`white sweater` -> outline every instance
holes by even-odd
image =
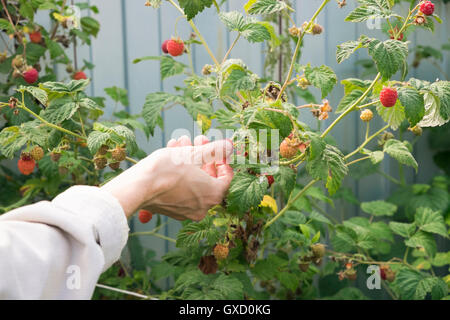
[[[127,240],[129,230],[126,218],[121,205],[113,196],[97,187],[83,186],[75,186],[60,194],[52,202],[44,201],[16,209],[0,216],[0,299],[90,299],[100,274],[118,260]]]

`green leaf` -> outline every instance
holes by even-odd
[[[305,76],[310,83],[314,86],[320,89],[322,93],[322,99],[326,97],[331,91],[337,82],[337,77],[333,70],[327,66],[323,65],[318,67],[311,68],[309,64],[305,67]]]
[[[138,58],[133,61],[134,64],[138,63],[142,61],[151,60],[159,60],[160,62],[160,68],[161,76],[162,80],[163,80],[169,77],[177,75],[183,73],[183,72],[187,66],[186,65],[182,63],[177,61],[171,57],[167,56],[148,56],[146,57]]]
[[[92,131],[89,135],[87,140],[87,144],[90,151],[93,155],[97,152],[102,145],[106,144],[106,143],[109,138],[110,137],[108,133],[104,132],[96,131]]]
[[[89,79],[83,79],[81,80],[72,80],[68,83],[67,84],[59,82],[49,82],[41,83],[40,86],[42,88],[47,89],[50,91],[62,93],[73,93],[77,92],[84,91],[88,85],[89,85],[90,81]]]
[[[375,61],[378,70],[381,74],[384,79],[388,79],[392,77],[399,69],[403,64],[408,54],[408,47],[406,42],[399,41],[390,39],[383,42],[376,39],[370,39],[368,46],[369,53]]]
[[[363,1],[359,1],[363,4],[354,9],[345,19],[346,21],[357,22],[362,22],[371,19],[379,18],[384,19],[388,18],[392,16],[392,12],[390,9],[389,4],[387,0],[365,0]]]
[[[98,21],[91,17],[85,16],[80,19],[81,27],[83,31],[84,32],[95,37],[96,37],[100,29],[100,25]]]
[[[240,300],[244,298],[243,295],[244,293],[243,288],[243,284],[237,279],[224,274],[222,274],[212,283],[211,288],[221,294],[221,299],[230,300]]]
[[[281,258],[271,253],[268,257],[262,260],[257,260],[256,264],[251,270],[252,274],[257,278],[261,280],[271,280],[275,278],[279,272],[279,268],[287,265],[288,261]]]
[[[3,18],[0,18],[0,28],[1,30],[5,30],[7,34],[12,34],[14,33],[14,29],[8,20]]]
[[[411,237],[414,232],[416,229],[415,225],[412,223],[403,223],[391,221],[389,224],[390,229],[395,233],[403,237],[407,238]]]
[[[209,8],[213,4],[213,0],[179,0],[180,7],[183,9],[187,17],[187,20],[190,20],[194,18],[198,13],[202,12],[205,8]]]
[[[65,54],[64,50],[58,42],[54,41],[49,38],[45,38],[45,42],[47,47],[49,50],[51,59],[55,59],[61,56],[65,56]]]
[[[377,200],[377,201],[366,202],[362,202],[361,205],[361,209],[365,212],[372,215],[377,216],[392,216],[397,210],[397,206],[393,204],[381,200]]]
[[[240,90],[246,91],[254,89],[256,84],[255,77],[249,74],[245,71],[238,69],[234,69],[226,79],[221,90],[222,94],[229,93],[233,93],[233,94],[237,91],[242,91]]]
[[[438,104],[439,112],[442,118],[448,121],[450,118],[450,81],[438,81],[430,85],[431,92],[435,95],[434,96],[438,98]]]
[[[0,146],[3,146],[0,149],[1,153],[7,158],[12,159],[17,151],[21,149],[23,145],[27,144],[27,138],[21,135],[19,127],[15,126],[11,126],[3,129],[0,133]]]
[[[373,164],[377,164],[381,162],[384,158],[384,152],[382,151],[372,151],[365,149],[364,148],[361,152],[369,156],[372,163]]]
[[[376,108],[376,109],[378,113],[384,121],[390,125],[393,130],[397,130],[406,117],[403,105],[401,104],[399,100],[397,100],[396,104],[392,107],[387,108],[380,104],[379,102]]]
[[[236,11],[232,11],[230,12],[220,13],[219,17],[229,30],[237,31],[250,42],[260,42],[271,39],[276,43],[280,41],[274,32],[273,28],[270,24],[258,21],[252,18],[246,18],[240,13]]]
[[[424,300],[429,292],[433,299],[441,299],[447,294],[448,290],[447,286],[444,281],[436,277],[432,277],[424,274],[420,272],[407,268],[403,268],[399,270],[399,271],[395,282],[399,289],[402,300]]]
[[[246,27],[242,32],[242,36],[246,38],[248,41],[253,42],[263,42],[263,41],[272,39],[271,33],[269,31],[264,24],[263,24],[259,22],[256,22],[252,23],[248,23]]]
[[[256,176],[243,172],[237,172],[234,176],[229,189],[227,199],[228,208],[232,212],[242,213],[248,211],[252,207],[259,206],[268,187],[268,182],[265,176]]]
[[[24,90],[29,93],[40,102],[43,106],[47,106],[48,98],[46,91],[36,87],[29,86],[25,87],[21,86],[20,88],[19,86],[19,90]]]
[[[356,50],[363,47],[361,41],[347,41],[337,46],[336,59],[339,64],[350,57]]]
[[[427,232],[421,231],[417,231],[413,236],[408,239],[405,240],[405,244],[410,247],[414,248],[419,249],[423,248],[426,252],[428,256],[432,257],[436,254],[437,248],[435,240],[432,234]]]
[[[418,124],[418,126],[423,127],[432,127],[441,126],[448,122],[441,114],[441,104],[439,98],[431,93],[424,93],[425,111],[425,115],[422,120]]]
[[[313,178],[317,179],[326,180],[326,186],[330,194],[331,195],[335,193],[339,188],[344,177],[348,173],[348,169],[345,163],[342,152],[334,146],[327,145],[323,151],[320,156],[308,162],[306,168]]]
[[[281,188],[283,192],[286,197],[289,197],[291,193],[295,186],[296,180],[296,173],[292,168],[285,166],[281,166],[277,169],[279,170],[274,174],[274,178],[276,182]]]
[[[217,230],[213,224],[213,219],[210,217],[208,217],[199,222],[191,222],[184,226],[179,232],[177,236],[177,240],[176,245],[179,248],[185,247],[198,246],[201,241],[207,239],[208,244],[212,244],[218,240],[219,234]]]
[[[341,100],[335,111],[337,113],[341,113],[345,111],[349,107],[355,103],[364,93],[362,90],[356,89],[345,95]]]
[[[438,234],[444,237],[447,237],[447,232],[445,222],[443,217],[438,211],[434,211],[431,209],[422,207],[417,209],[417,212],[415,216],[415,223],[419,228],[421,230],[432,233]]]
[[[50,122],[54,124],[59,124],[65,120],[72,118],[74,114],[79,110],[79,104],[75,102],[68,98],[61,98],[52,101],[49,106],[49,107],[42,111],[41,111],[40,115],[45,119]]]
[[[175,103],[182,104],[184,100],[181,96],[179,96],[163,92],[154,92],[147,95],[146,100],[143,107],[142,115],[148,126],[152,135],[157,124],[162,128],[162,121],[161,112],[164,106],[165,106],[169,103]]]
[[[333,246],[334,250],[338,251],[339,252],[347,252],[351,251],[356,247],[357,243],[357,234],[353,230],[346,227],[340,226],[339,227],[336,231],[336,232],[331,238],[331,242]]]
[[[107,88],[104,89],[107,94],[116,102],[120,102],[123,106],[127,106],[129,105],[128,94],[127,90],[123,88],[120,88],[116,86],[111,87]]]
[[[425,114],[424,98],[422,94],[418,93],[420,92],[414,88],[410,87],[403,87],[398,89],[398,96],[401,103],[403,105],[405,114],[412,128],[423,118]]]
[[[257,0],[248,8],[247,12],[252,15],[265,14],[270,14],[283,10],[287,8],[287,4],[283,1],[275,0]]]
[[[383,148],[383,151],[388,154],[395,159],[400,163],[415,168],[416,170],[418,169],[418,165],[412,154],[410,152],[406,145],[400,141],[395,139],[389,139],[385,144]]]
[[[295,292],[297,289],[299,284],[299,280],[295,274],[288,272],[279,272],[281,273],[277,273],[277,277],[281,284],[285,287],[293,292]]]
[[[240,13],[237,11],[232,11],[230,12],[223,12],[219,13],[219,17],[229,30],[241,32],[244,31],[248,23],[247,19]]]

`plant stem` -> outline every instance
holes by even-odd
[[[369,138],[370,128],[370,121],[367,121],[366,130],[365,136],[365,140],[367,140]]]
[[[361,161],[365,160],[370,158],[370,156],[365,156],[367,157],[363,157],[352,161],[348,163],[347,162],[347,166],[349,166],[358,162]]]
[[[354,155],[364,148],[370,141],[388,128],[389,128],[390,125],[389,124],[385,126],[368,138],[356,149],[355,150],[344,157],[346,160]]]
[[[286,89],[288,85],[291,78],[294,66],[300,47],[302,41],[306,32],[302,32],[300,36],[298,38],[297,45],[295,49],[294,54],[292,58],[291,63],[288,74],[284,83],[282,89],[281,89],[277,99],[278,101],[282,96],[282,94]],[[322,10],[323,10],[326,5],[330,0],[324,0],[320,6],[314,14],[310,20],[308,24],[304,30],[308,30]]]
[[[360,98],[356,101],[347,109],[337,118],[334,121],[322,134],[321,137],[324,138],[335,126],[338,123],[348,114],[353,111],[354,108],[360,103],[361,103],[373,88],[381,76],[381,73],[378,73],[374,80],[373,80],[371,84],[366,90]]]
[[[137,297],[142,299],[159,300],[153,297],[140,294],[125,290],[121,289],[119,289],[105,285],[101,284],[96,284],[96,287],[103,289],[112,291],[120,293]]]
[[[271,225],[278,219],[291,207],[293,203],[299,199],[306,191],[318,181],[320,180],[316,179],[315,179],[311,181],[305,186],[304,186],[302,190],[297,193],[294,197],[289,200],[284,208],[273,218],[265,224],[264,229],[268,228]]]
[[[76,137],[83,140],[86,140],[86,138],[82,136],[71,131],[56,125],[49,122],[44,119],[28,108],[22,103],[17,107],[21,108],[35,117],[46,125],[52,128],[60,131],[65,133]]]
[[[379,100],[374,100],[376,101],[373,101],[364,105],[357,107],[357,109],[362,109],[370,106],[375,104],[379,102]]]
[[[237,37],[235,39],[226,53],[222,61],[222,64],[226,61],[232,50],[240,38],[241,34],[242,33],[238,33]]]
[[[215,64],[215,65],[219,66],[219,63],[210,49],[201,33],[200,32],[192,20],[188,20],[188,22],[202,43],[208,53],[212,59]],[[185,15],[184,10],[180,7],[172,0],[167,0],[179,11],[184,15]]]
[[[405,253],[403,258],[403,262],[406,263],[407,263],[407,261],[409,250],[410,247],[406,247]]]
[[[83,121],[82,118],[81,113],[78,109],[78,114],[81,127],[83,136],[86,137],[87,137],[85,130]]]
[[[401,182],[393,177],[380,170],[377,170],[377,174],[378,173],[382,176],[394,183],[400,185],[401,185]]]
[[[125,159],[130,162],[134,164],[137,164],[138,162],[138,161],[132,158],[128,157],[125,158]]]
[[[176,240],[172,238],[168,237],[158,233],[150,231],[151,232],[136,232],[131,234],[130,236],[133,235],[133,236],[144,235],[149,235],[157,237],[170,242],[176,243]]]

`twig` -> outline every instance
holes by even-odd
[[[149,296],[140,294],[133,292],[121,289],[114,288],[106,285],[100,284],[96,284],[96,287],[112,291],[120,293],[137,297],[142,299],[151,300],[159,300],[159,299]]]

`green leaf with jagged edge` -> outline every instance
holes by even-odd
[[[101,123],[96,121],[93,125],[93,130],[103,132],[108,134],[111,141],[117,145],[126,144],[127,152],[133,154],[138,148],[136,142],[136,138],[133,131],[127,127],[122,125],[118,125],[115,123],[103,122]]]
[[[379,18],[384,19],[391,17],[393,14],[390,7],[388,0],[365,0],[363,1],[359,1],[361,5],[355,8],[345,19],[345,21],[358,22],[362,22],[371,19]]]
[[[309,63],[304,69],[306,78],[312,85],[321,90],[322,94],[322,99],[326,97],[333,89],[337,82],[337,77],[333,70],[330,67],[323,65],[319,67],[311,67]]]
[[[208,244],[213,244],[217,241],[219,237],[219,233],[217,229],[213,227],[213,217],[209,216],[199,222],[191,222],[184,226],[179,232],[177,236],[176,245],[178,248],[194,246],[198,246],[202,240],[206,240]]]
[[[238,69],[234,69],[226,79],[221,89],[221,94],[226,94],[228,93],[233,94],[237,91],[242,91],[240,90],[246,91],[253,90],[256,85],[256,77],[246,71]]]
[[[385,107],[380,103],[378,103],[376,109],[378,113],[385,122],[390,125],[390,126],[393,130],[397,130],[398,129],[400,125],[406,117],[404,107],[398,99],[396,103],[393,107]]]
[[[408,239],[405,240],[405,244],[409,247],[415,248],[424,249],[427,255],[433,258],[436,253],[437,249],[437,247],[436,242],[432,234],[427,232],[422,231],[418,231]]]
[[[128,92],[126,89],[117,87],[118,86],[112,86],[114,87],[109,87],[104,89],[104,90],[109,97],[114,101],[120,103],[124,106],[128,106],[129,104],[128,96]]]
[[[87,144],[90,151],[93,155],[98,151],[101,146],[107,142],[109,138],[109,134],[105,132],[96,131],[92,131],[89,135],[87,140]]]
[[[198,13],[202,12],[205,8],[209,8],[213,4],[213,0],[179,0],[179,4],[180,6],[184,11],[188,20],[190,20],[194,18]]]
[[[290,272],[278,272],[276,276],[282,285],[286,288],[294,292],[296,291],[298,287],[300,282],[298,277],[294,274]]]
[[[335,193],[339,188],[343,179],[348,172],[348,169],[345,163],[344,157],[341,151],[335,147],[330,145],[326,145],[325,149],[322,151],[321,155],[312,160],[308,161],[306,167],[311,176],[316,179],[320,179],[326,181],[326,186],[330,194],[331,195]]]
[[[14,29],[10,22],[6,19],[2,18],[0,18],[0,29],[3,30],[8,34],[12,34],[14,33]]]
[[[416,229],[416,227],[414,223],[403,223],[392,221],[390,222],[389,223],[389,228],[395,233],[405,238],[407,238],[411,237],[414,233]]]
[[[73,93],[77,92],[84,91],[88,85],[89,85],[90,81],[89,79],[84,79],[80,80],[71,80],[71,81],[67,83],[57,82],[49,82],[41,83],[39,84],[40,88],[46,90],[59,93]]]
[[[438,105],[440,116],[447,121],[450,120],[450,81],[438,81],[436,82],[431,84],[430,89],[431,89],[431,93],[436,97],[437,97],[436,101]]]
[[[419,228],[420,230],[441,235],[441,236],[446,237],[448,236],[446,227],[444,219],[442,214],[429,208],[422,207],[418,208],[415,217],[415,223]]]
[[[364,93],[362,90],[356,89],[345,95],[344,96],[339,103],[337,107],[335,112],[337,113],[341,113],[343,112],[357,101]],[[360,104],[364,104],[364,99]]]
[[[227,201],[228,209],[232,212],[243,213],[249,210],[250,208],[258,206],[261,202],[268,187],[268,182],[266,176],[256,176],[243,172],[239,172],[234,175],[228,192]]]
[[[355,231],[348,227],[341,225],[336,226],[336,231],[331,237],[331,243],[335,251],[342,252],[349,252],[355,249],[357,245],[357,235]]]
[[[383,151],[388,154],[402,164],[413,167],[417,172],[418,166],[416,161],[406,145],[402,142],[398,140],[394,139],[390,139],[384,144]]]
[[[262,23],[252,18],[246,18],[240,13],[236,11],[232,11],[230,12],[220,13],[219,17],[229,30],[238,31],[246,39],[251,42],[261,42],[272,39],[274,42],[274,34],[272,25]]]
[[[274,254],[269,254],[265,259],[257,260],[253,268],[251,268],[251,273],[257,278],[261,280],[270,280],[275,278],[280,271],[280,267],[281,268],[288,265],[289,261],[278,256]]]
[[[381,74],[384,79],[388,79],[394,75],[399,69],[403,64],[407,57],[408,53],[408,44],[405,42],[390,39],[383,42],[377,39],[369,39],[368,48],[369,54],[374,60],[376,64],[378,70]]]
[[[255,0],[257,1],[252,1],[252,4],[246,9],[248,13],[252,15],[265,14],[271,14],[285,9],[289,6],[283,1],[275,0]]]
[[[404,108],[405,115],[409,122],[412,128],[423,118],[425,114],[425,107],[423,94],[422,94],[416,89],[412,87],[402,87],[397,90],[398,92],[398,97],[401,103]]]
[[[379,150],[373,151],[366,149],[362,149],[360,153],[365,154],[369,156],[372,163],[373,164],[377,164],[384,160],[384,152]]]
[[[100,25],[98,21],[91,17],[87,16],[83,17],[80,20],[81,27],[83,31],[84,32],[95,37],[96,37],[100,29]]]
[[[342,79],[341,83],[344,87],[344,92],[346,96],[348,94],[355,90],[365,91],[370,85],[372,81],[370,80],[363,80],[355,78],[348,78],[343,80]]]
[[[159,60],[160,62],[160,68],[161,76],[162,80],[163,80],[169,77],[177,75],[183,73],[183,72],[187,67],[186,65],[182,63],[177,61],[171,57],[167,56],[145,56],[147,57],[138,58],[134,60],[133,61],[134,64],[138,63],[142,61],[153,60]]]
[[[41,111],[40,115],[46,120],[54,124],[59,124],[65,120],[72,118],[74,114],[79,110],[80,105],[72,100],[72,98],[66,96],[66,97],[61,98],[53,100],[50,104],[46,109]]]
[[[336,59],[339,64],[346,60],[347,59],[357,50],[363,47],[362,43],[361,41],[357,41],[351,40],[353,41],[348,41],[341,44],[337,46],[336,57]]]
[[[142,115],[146,123],[149,128],[152,135],[153,135],[156,125],[159,125],[162,129],[163,125],[161,114],[162,109],[169,103],[182,104],[184,101],[183,97],[163,92],[155,92],[147,95],[146,100],[143,107]]]
[[[391,203],[385,201],[379,200],[375,200],[377,201],[363,202],[361,204],[361,209],[365,212],[372,215],[377,216],[392,216],[397,210],[397,206]]]
[[[395,283],[397,286],[403,300],[424,300],[429,292],[432,298],[437,300],[441,299],[447,295],[448,289],[447,284],[441,279],[437,277],[427,275],[427,274],[408,268],[401,268],[398,272]]]
[[[235,118],[235,113],[231,111],[224,109],[220,109],[215,112],[213,117],[221,124],[217,127],[219,128],[228,129],[235,129],[237,124],[240,122]]]
[[[37,87],[29,86],[20,86],[18,90],[19,91],[23,90],[29,93],[35,98],[44,106],[46,107],[48,102],[48,96],[46,91],[41,89]]]
[[[296,182],[296,178],[297,174],[296,173],[292,168],[285,166],[280,166],[277,172],[273,175],[277,185],[279,185],[287,199],[290,195],[295,186]]]

